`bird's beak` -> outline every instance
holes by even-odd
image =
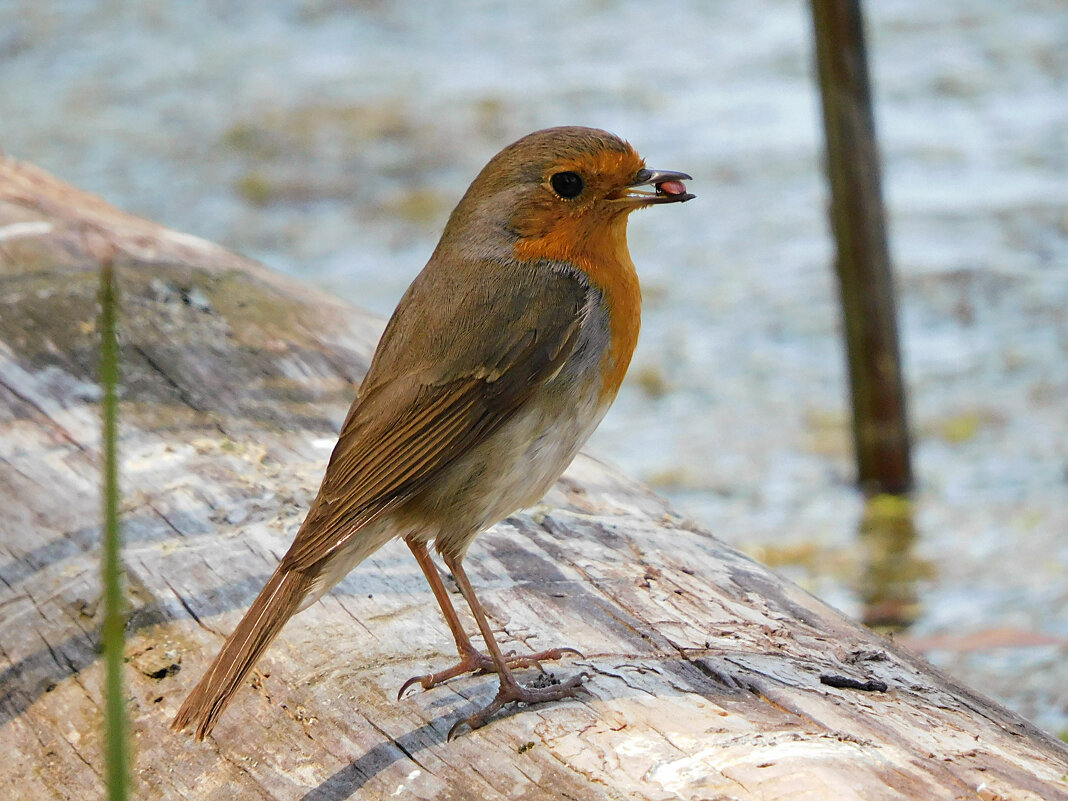
[[[683,202],[693,199],[695,195],[688,192],[682,181],[693,179],[688,174],[680,172],[642,169],[637,174],[633,183],[612,193],[609,199],[628,201],[641,205]],[[652,186],[655,191],[644,191],[639,187]]]

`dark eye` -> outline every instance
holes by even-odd
[[[584,182],[580,175],[574,172],[569,171],[565,171],[554,174],[549,181],[553,189],[561,198],[570,199],[577,197],[584,190]]]

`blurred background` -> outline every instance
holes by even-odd
[[[445,4],[366,0],[41,2],[0,0],[0,147],[130,211],[255,257],[385,316],[430,254],[448,213],[477,171],[501,147],[533,129],[566,123],[604,127],[629,139],[654,167],[689,171],[697,201],[632,217],[631,246],[646,298],[642,340],[623,392],[589,448],[655,487],[688,515],[851,615],[863,617],[880,597],[894,608],[898,636],[962,679],[1064,738],[1068,735],[1068,6],[1061,0],[880,0],[866,4],[868,41],[914,443],[914,516],[881,559],[861,531],[880,513],[899,520],[892,504],[868,509],[855,489],[844,357],[832,258],[810,14],[805,0],[703,0],[510,3],[469,0]]]

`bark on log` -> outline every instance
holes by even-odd
[[[482,536],[470,553],[470,570],[505,644],[521,652],[554,644],[576,645],[586,657],[547,668],[558,675],[589,672],[588,694],[577,700],[517,711],[447,744],[443,736],[456,717],[491,698],[495,676],[470,677],[396,701],[395,691],[408,676],[452,664],[452,643],[417,567],[404,548],[390,545],[289,625],[206,744],[168,732],[169,719],[288,544],[318,483],[335,433],[381,326],[379,321],[217,247],[125,214],[27,165],[0,160],[0,712],[0,796],[9,800],[102,797],[100,716],[98,424],[95,383],[95,235],[113,243],[122,296],[124,553],[131,598],[127,682],[134,738],[136,793],[140,798],[383,799],[1068,799],[1068,749],[1017,716],[955,682],[891,641],[880,638],[722,543],[643,487],[583,455],[541,506],[514,517]]]

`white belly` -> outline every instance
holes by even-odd
[[[464,552],[478,533],[516,511],[539,501],[569,465],[604,416],[611,402],[599,397],[599,380],[592,380],[581,391],[568,393],[569,403],[562,411],[557,404],[530,403],[491,437],[449,469],[449,479],[441,483],[454,491],[451,497],[438,497],[432,504],[439,511],[432,525],[427,526],[425,537],[435,539],[438,550],[459,555]],[[463,493],[455,491],[460,485]]]

